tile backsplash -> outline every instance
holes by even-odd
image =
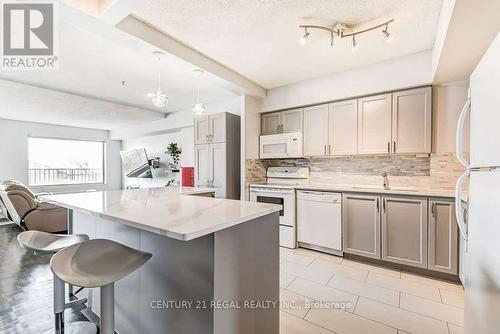
[[[247,183],[253,183],[266,182],[266,168],[272,166],[301,166],[310,167],[310,183],[343,184],[379,185],[381,181],[381,172],[387,172],[392,186],[409,186],[447,190],[453,190],[457,177],[464,172],[464,168],[457,161],[454,153],[433,153],[429,155],[427,154],[410,155],[352,156],[325,158],[297,159],[273,159],[269,160],[247,159],[246,164],[246,173]]]

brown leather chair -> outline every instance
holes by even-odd
[[[35,230],[54,233],[67,231],[67,209],[45,202],[39,200],[35,194],[28,188],[18,181],[6,181],[0,184],[0,196],[12,221],[27,230]]]

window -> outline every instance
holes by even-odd
[[[46,185],[81,184],[104,183],[104,142],[59,139],[42,138],[28,137],[29,175],[29,186]]]

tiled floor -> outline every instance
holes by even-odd
[[[341,258],[303,249],[292,250],[281,248],[281,274],[280,281],[282,306],[280,324],[280,334],[396,334],[462,334],[464,317],[464,291],[460,285],[448,282]]]

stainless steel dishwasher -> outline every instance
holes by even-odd
[[[341,212],[342,202],[342,197],[340,193],[317,191],[298,190],[297,193],[297,218],[298,238],[299,246],[326,252],[338,255],[342,255],[342,216]]]

